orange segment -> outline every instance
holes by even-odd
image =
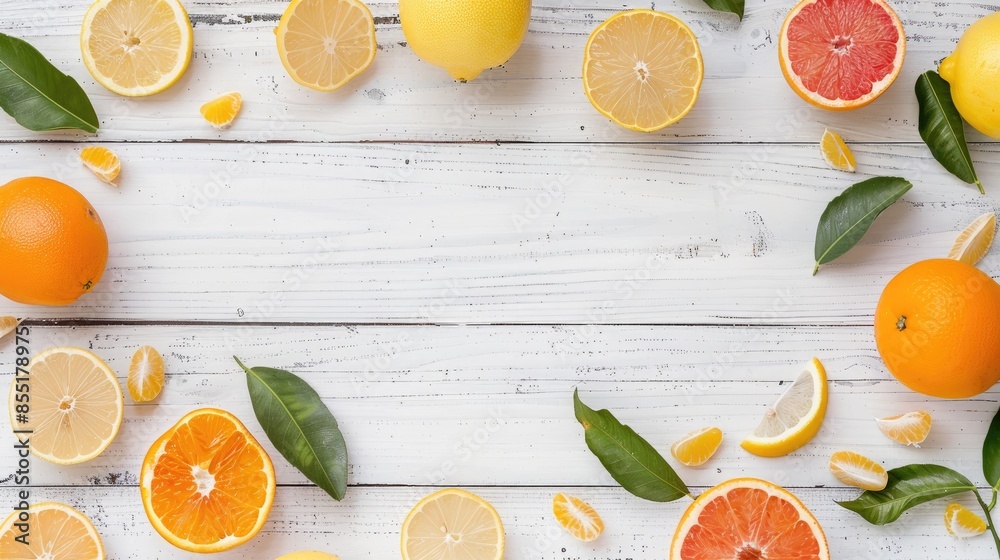
[[[140,488],[145,511],[154,528],[170,543],[184,550],[202,553],[218,552],[231,549],[250,540],[260,531],[269,514],[275,496],[275,478],[272,462],[264,450],[236,417],[222,410],[205,408],[189,413],[153,443],[143,462],[140,478]]]
[[[202,115],[213,127],[221,129],[229,126],[237,117],[242,107],[242,95],[238,92],[229,92],[203,105],[200,110]]]
[[[849,451],[839,451],[832,455],[829,462],[829,469],[838,480],[847,485],[865,490],[878,491],[884,490],[888,482],[888,473],[881,465],[857,453]]]
[[[553,499],[553,512],[558,523],[576,539],[587,542],[597,539],[604,532],[604,523],[600,516],[589,504],[578,498],[561,493],[557,493]]]
[[[672,541],[670,560],[762,559],[801,560],[829,560],[830,554],[824,534],[816,518],[795,496],[782,488],[766,481],[750,478],[742,478],[728,481],[706,491],[692,503],[682,517]]]
[[[84,514],[67,505],[54,502],[46,502],[30,506],[28,514],[29,539],[27,544],[13,539],[23,533],[12,525],[21,522],[18,511],[12,512],[0,526],[0,558],[7,560],[104,560],[105,553],[102,541],[93,524]]]
[[[150,401],[157,397],[164,385],[165,369],[163,359],[156,349],[150,346],[143,346],[137,350],[132,359],[127,380],[127,385],[130,395],[135,402],[143,402]]]
[[[917,448],[928,436],[932,426],[932,417],[925,411],[915,411],[903,414],[875,420],[880,431],[891,439],[904,445],[912,445]]]
[[[718,427],[707,427],[691,432],[673,444],[670,449],[672,456],[686,466],[699,466],[705,463],[715,454],[722,442],[723,438],[723,432]]]
[[[997,222],[996,213],[990,212],[979,217],[975,220],[960,233],[948,255],[949,259],[959,260],[967,264],[974,265],[986,255],[991,246],[995,233]]]
[[[17,327],[20,322],[17,318],[10,316],[0,317],[0,339],[15,331]]]
[[[114,183],[121,171],[121,163],[119,157],[114,152],[107,148],[103,147],[92,146],[83,148],[80,153],[80,158],[83,164],[103,181],[113,186],[119,186]]]
[[[987,523],[980,517],[961,504],[953,503],[947,506],[945,513],[945,524],[947,532],[951,535],[960,538],[969,538],[983,534],[988,528]]]
[[[587,97],[596,109],[616,123],[632,130],[648,132],[658,130],[679,120],[689,112],[696,102],[703,77],[703,63],[697,39],[689,27],[677,18],[666,13],[645,9],[636,9],[616,14],[595,29],[587,42],[583,70],[583,83]]]
[[[373,17],[365,4],[357,0],[292,0],[281,19],[276,32],[279,55],[287,72],[298,84],[320,91],[334,91],[368,68],[374,59],[376,51],[375,30]]]
[[[825,161],[834,168],[842,171],[855,172],[856,168],[856,161],[854,155],[839,134],[826,128],[820,142],[821,152]]]

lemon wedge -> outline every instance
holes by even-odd
[[[757,427],[741,444],[744,449],[755,455],[766,457],[777,457],[786,455],[805,445],[816,435],[824,419],[828,401],[827,377],[823,365],[816,357],[803,366],[803,370],[789,388],[767,411]]]

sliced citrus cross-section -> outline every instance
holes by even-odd
[[[826,128],[820,142],[821,152],[825,161],[834,168],[842,171],[851,172],[855,172],[856,168],[856,160],[852,152],[839,134]]]
[[[163,388],[165,376],[165,368],[163,358],[156,349],[150,346],[143,346],[138,349],[132,359],[127,379],[127,385],[130,395],[135,402],[146,402],[155,399]]]
[[[888,473],[881,465],[862,455],[849,451],[839,451],[832,455],[829,462],[829,469],[838,480],[847,485],[865,490],[878,491],[884,490],[888,482]]]
[[[220,129],[226,128],[233,123],[241,110],[242,106],[242,95],[236,91],[224,94],[217,98],[203,105],[200,110],[202,116],[214,127]]]
[[[706,427],[689,433],[672,445],[670,449],[672,456],[686,466],[700,466],[709,460],[717,451],[723,440],[723,433],[718,427]]]
[[[265,451],[235,416],[219,409],[203,408],[187,414],[152,444],[143,461],[140,477],[140,487],[143,506],[151,523],[158,533],[173,545],[190,552],[211,553],[229,550],[252,539],[263,526],[269,514],[275,495],[275,476],[272,462]]]
[[[922,411],[915,411],[884,418],[876,418],[875,421],[880,431],[891,439],[904,445],[912,445],[917,448],[928,436],[932,426],[932,418],[929,413]]]
[[[670,551],[670,560],[736,559],[741,560],[777,558],[793,560],[829,560],[830,554],[825,536],[816,518],[795,496],[782,488],[767,481],[751,478],[741,478],[728,481],[706,491],[691,504],[683,515],[673,538]]]
[[[589,504],[578,498],[562,493],[557,493],[553,499],[553,512],[557,522],[575,538],[588,543],[598,538],[604,532],[604,523],[598,513]]]
[[[21,321],[12,316],[2,316],[0,319],[0,339],[15,331],[20,322]]]
[[[686,24],[672,15],[647,9],[636,9],[615,14],[595,29],[587,41],[583,70],[583,84],[588,99],[599,112],[625,128],[646,132],[659,130],[683,118],[693,107],[697,99],[704,73],[701,51],[696,36]]]
[[[88,350],[65,347],[56,347],[39,353],[29,364],[31,399],[30,411],[22,415],[16,381],[12,382],[9,398],[10,424],[17,429],[32,430],[30,449],[33,454],[48,461],[62,465],[77,464],[97,457],[108,447],[118,433],[124,414],[124,399],[117,377],[105,362]]]
[[[451,488],[441,490],[425,497],[415,505],[403,523],[401,535],[402,560],[438,560],[445,558],[452,560],[501,560],[504,555],[505,536],[501,519],[493,507],[480,497],[460,489]]]
[[[961,504],[956,503],[952,503],[947,506],[944,517],[946,529],[949,534],[959,538],[970,538],[983,534],[988,528],[987,523],[983,519]]]
[[[105,553],[102,541],[93,524],[88,517],[71,506],[54,502],[45,502],[29,506],[27,520],[19,519],[20,511],[13,511],[0,526],[0,558],[7,560],[33,560],[40,559],[63,560],[104,560]],[[29,529],[27,543],[14,539],[25,534],[19,529],[14,527],[14,523],[25,523]]]
[[[740,444],[744,449],[758,456],[773,457],[786,455],[803,446],[816,435],[824,419],[827,407],[828,397],[827,376],[823,365],[816,357],[803,366],[803,370],[785,393],[766,411],[762,420],[752,433]]]
[[[377,50],[373,17],[367,6],[359,0],[292,0],[281,19],[276,31],[279,56],[287,72],[300,85],[320,91],[334,91],[368,68],[373,61]]]
[[[997,222],[996,213],[990,212],[979,217],[975,220],[960,233],[948,255],[948,258],[958,260],[974,266],[979,261],[988,253],[994,238]]]
[[[80,153],[81,162],[89,169],[100,179],[104,182],[112,186],[118,186],[115,182],[121,171],[121,163],[119,158],[116,153],[106,147],[90,146],[82,149]]]
[[[176,83],[188,68],[193,52],[193,30],[188,15],[179,0],[96,0],[84,17],[81,34],[82,61],[98,83],[117,94],[134,97],[151,95],[165,90]]]
[[[901,70],[906,46],[905,34],[898,16],[884,0],[803,0],[792,9],[785,20],[778,38],[779,65],[786,80],[795,93],[813,105],[830,110],[851,110],[869,104],[889,88]]]

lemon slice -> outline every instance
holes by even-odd
[[[833,475],[841,482],[852,487],[873,491],[882,491],[888,484],[888,473],[882,466],[868,458],[857,453],[849,451],[839,451],[832,455],[829,462],[829,468]]]
[[[120,158],[111,150],[104,147],[92,146],[83,148],[80,153],[81,162],[99,178],[104,182],[112,186],[118,186],[115,182],[121,171],[121,165]]]
[[[20,322],[17,318],[10,316],[0,317],[0,339],[15,331],[17,327]]]
[[[424,498],[417,503],[404,521],[401,534],[402,560],[440,560],[444,558],[451,560],[502,560],[504,553],[505,535],[500,517],[492,506],[480,497],[460,489],[451,488],[439,491]]]
[[[979,217],[975,220],[960,233],[949,253],[948,258],[958,260],[970,265],[974,265],[986,255],[991,246],[995,233],[997,222],[996,213],[990,212]]]
[[[229,92],[203,105],[200,110],[202,116],[214,127],[218,129],[224,129],[234,122],[242,107],[242,95],[238,92]]]
[[[786,455],[803,446],[816,435],[824,419],[828,401],[827,377],[824,367],[816,357],[804,365],[804,369],[786,392],[767,411],[756,429],[740,444],[744,449],[753,454],[765,457],[776,457]]]
[[[117,435],[123,419],[124,401],[120,385],[114,373],[100,358],[87,350],[65,347],[57,347],[41,352],[29,364],[30,410],[24,419],[17,411],[18,382],[12,383],[9,398],[11,425],[18,429],[32,430],[30,451],[35,455],[50,462],[63,465],[76,464],[92,459],[102,453]]]
[[[85,15],[81,35],[81,45],[84,64],[97,81],[112,92],[131,97],[152,95],[164,91],[176,83],[188,68],[193,52],[193,30],[187,13],[179,0],[97,0]]]
[[[45,502],[29,506],[26,520],[19,517],[22,512],[13,511],[0,526],[0,558],[13,560],[26,559],[80,560],[105,560],[105,552],[102,541],[93,524],[84,514],[70,506],[54,502]],[[30,528],[30,536],[26,544],[14,539],[24,534],[20,529],[14,526],[15,522],[25,524]]]
[[[969,538],[983,534],[988,528],[987,524],[983,519],[961,504],[953,503],[947,506],[944,518],[947,532],[951,535],[960,538]]]
[[[903,414],[875,420],[877,426],[882,433],[898,443],[905,445],[912,445],[919,448],[919,444],[923,442],[928,436],[932,426],[932,418],[929,413],[922,411],[914,411]]]
[[[358,0],[292,0],[279,22],[276,32],[279,56],[287,72],[300,85],[320,91],[334,91],[368,68],[374,59],[377,48],[375,38],[374,20],[368,7]]]
[[[146,402],[155,399],[163,388],[165,375],[165,367],[162,357],[156,349],[150,346],[143,346],[138,349],[132,359],[127,379],[127,387],[131,397],[136,402]]]
[[[853,154],[839,134],[825,128],[820,144],[822,154],[826,162],[834,168],[842,171],[851,172],[856,172],[856,160]]]
[[[686,466],[700,466],[709,460],[717,451],[723,440],[723,433],[718,427],[707,427],[692,432],[686,435],[671,446],[670,450],[673,457]]]

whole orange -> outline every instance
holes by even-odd
[[[980,394],[1000,380],[1000,285],[976,267],[952,259],[930,259],[913,264],[896,275],[886,286],[877,305],[874,318],[875,338],[878,350],[890,372],[901,382],[914,391],[941,398],[966,398]]]
[[[108,258],[108,239],[102,222],[96,211],[82,194],[65,184],[48,178],[30,177],[14,180],[0,188],[0,294],[16,302],[38,305],[68,305],[93,288],[102,277]]]

